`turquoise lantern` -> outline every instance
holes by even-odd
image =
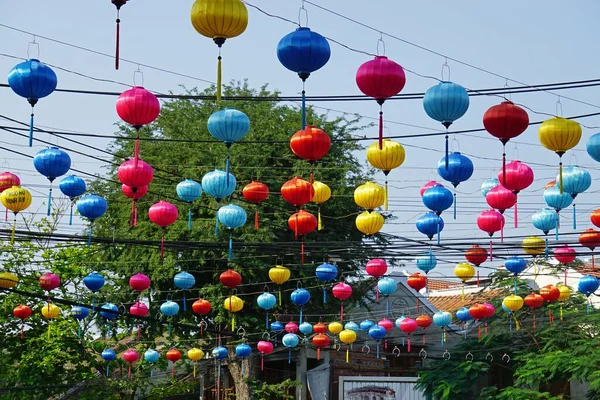
[[[584,192],[589,189],[592,183],[592,179],[590,173],[586,170],[576,165],[570,165],[563,170],[562,178],[563,184],[563,192],[567,193],[572,197],[573,203],[572,209],[573,213],[572,217],[573,221],[573,229],[577,229],[576,218],[576,210],[575,199],[577,195]],[[557,176],[557,183],[560,176]]]
[[[233,253],[232,230],[241,227],[246,224],[247,219],[247,215],[245,210],[239,206],[232,204],[228,204],[230,205],[222,206],[217,212],[217,217],[218,221],[227,227],[230,231],[228,251],[228,261],[232,261]]]
[[[231,174],[224,171],[216,169],[204,175],[202,179],[202,188],[207,195],[214,198],[218,203],[222,200],[232,195],[235,190],[237,183],[236,178]],[[217,216],[215,227],[215,235],[219,236],[219,221]]]
[[[546,237],[545,238],[545,254],[546,260],[548,257],[548,240],[547,236],[550,231],[554,229],[556,230],[556,240],[558,240],[558,213],[554,210],[550,208],[544,208],[537,212],[532,215],[532,223],[536,229],[538,229],[542,231]]]
[[[191,274],[185,271],[182,271],[175,275],[173,280],[176,287],[183,291],[183,312],[187,311],[187,304],[185,291],[191,289],[195,284],[195,277]]]
[[[188,213],[188,229],[192,231],[192,216],[191,203],[201,197],[202,191],[202,186],[197,182],[193,180],[189,179],[185,179],[176,186],[176,192],[179,198],[185,202],[189,204]]]
[[[230,157],[229,150],[232,144],[242,139],[248,134],[250,127],[250,120],[246,114],[238,110],[231,108],[226,108],[212,114],[209,118],[207,124],[208,130],[211,135],[225,144],[227,148],[226,169],[227,179],[229,179],[230,163]]]

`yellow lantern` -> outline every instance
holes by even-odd
[[[503,299],[503,304],[505,307],[513,312],[515,312],[519,310],[523,307],[524,303],[524,302],[523,298],[517,295],[512,294],[508,296]]]
[[[545,253],[545,242],[542,238],[535,236],[531,236],[524,239],[522,243],[522,246],[526,254],[534,256],[534,257]]]
[[[377,184],[373,182],[368,182],[355,189],[354,195],[354,199],[356,204],[361,207],[371,211],[383,205],[385,201],[385,192],[383,188]]]
[[[235,331],[235,314],[243,309],[244,304],[243,300],[236,296],[233,295],[226,298],[224,302],[224,308],[232,314],[232,319],[231,323],[232,327],[232,331]]]
[[[221,101],[221,48],[226,39],[232,38],[241,35],[246,29],[248,22],[248,12],[246,6],[239,0],[196,0],[192,7],[191,14],[191,22],[196,31],[202,35],[213,39],[219,48],[218,62],[217,67],[217,90],[216,95],[217,101]]]
[[[455,275],[461,280],[463,284],[461,290],[462,288],[462,302],[465,298],[464,293],[464,286],[465,282],[474,277],[475,273],[475,268],[471,264],[466,262],[463,262],[456,265],[454,271]]]
[[[384,219],[382,215],[376,212],[365,211],[357,216],[356,221],[356,225],[359,231],[366,235],[372,235],[380,231],[384,224]]]
[[[312,202],[318,205],[318,230],[322,230],[323,228],[322,220],[321,215],[321,205],[330,199],[331,195],[331,189],[325,184],[319,181],[314,181],[313,184],[314,194],[312,200]]]
[[[204,357],[204,353],[201,349],[195,348],[191,348],[193,349],[188,350],[187,355],[190,360],[194,361],[194,363],[193,376],[196,377],[196,363]]]
[[[9,272],[4,272],[0,273],[0,288],[9,289],[14,287],[18,284],[19,280],[17,275],[13,273]]]
[[[14,186],[9,189],[4,190],[0,196],[0,200],[6,208],[14,213],[15,217],[13,224],[12,232],[11,237],[11,244],[14,243],[14,238],[16,227],[16,217],[18,213],[24,210],[30,206],[32,199],[30,192],[26,189],[19,186]]]
[[[388,210],[388,186],[387,177],[390,171],[400,166],[405,161],[405,151],[402,145],[385,138],[383,141],[383,145],[380,150],[379,143],[372,144],[367,150],[367,160],[373,167],[382,171],[386,177],[385,186],[385,198],[384,209]]]
[[[560,294],[558,300],[560,303],[561,301],[560,308],[560,319],[562,322],[563,318],[563,307],[562,302],[566,301],[570,297],[571,293],[570,289],[568,286],[564,285],[556,285],[559,290]]]
[[[290,270],[282,265],[277,265],[269,270],[269,277],[271,281],[279,286],[279,305],[281,306],[282,301],[281,300],[282,296],[281,291],[281,285],[288,281],[291,275]]]
[[[545,121],[541,125],[538,131],[538,139],[544,147],[554,152],[558,155],[560,160],[559,167],[559,182],[560,194],[563,193],[562,166],[562,157],[564,153],[577,145],[581,139],[582,131],[580,124],[574,121],[560,117],[555,117]]]
[[[328,329],[332,334],[336,335],[343,331],[343,325],[339,322],[332,322],[328,324]]]
[[[42,305],[42,310],[41,310],[43,317],[49,320],[49,322],[57,317],[60,313],[60,308],[50,303],[49,303]],[[51,331],[51,327],[50,323],[48,323],[48,338],[50,338]]]
[[[348,329],[343,329],[339,334],[339,338],[341,342],[349,346],[355,342],[357,338],[357,335],[355,331]],[[349,361],[349,348],[347,348],[346,353],[346,363],[350,362]]]

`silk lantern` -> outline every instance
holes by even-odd
[[[179,198],[185,202],[189,204],[188,211],[188,229],[192,231],[192,213],[191,204],[196,200],[200,198],[202,193],[202,186],[197,182],[190,179],[186,179],[176,185],[176,192]]]
[[[192,305],[192,309],[194,313],[200,316],[204,316],[208,314],[211,310],[212,306],[210,302],[202,298],[195,301]],[[199,331],[201,336],[203,335],[204,329],[207,323],[202,319],[199,323]]]
[[[477,245],[475,245],[465,252],[465,258],[471,263],[478,267],[487,260],[488,256],[489,256],[488,251],[482,248]],[[477,286],[479,287],[480,280],[479,269],[477,269]]]
[[[397,288],[397,282],[393,278],[387,277],[382,277],[377,283],[377,289],[380,293],[386,297],[386,316],[388,316],[390,312],[390,307],[389,296],[396,292]]]
[[[16,306],[13,310],[13,315],[17,318],[21,320],[21,339],[25,338],[24,337],[24,321],[32,315],[32,309],[26,305],[21,304],[21,305]]]
[[[0,195],[4,191],[14,186],[20,186],[21,184],[20,178],[16,175],[10,172],[4,172],[0,174]],[[8,208],[6,208],[5,216],[5,220],[8,221]]]
[[[297,73],[302,81],[301,125],[303,130],[306,125],[306,108],[305,83],[310,74],[322,68],[329,60],[331,52],[329,43],[326,38],[306,27],[299,26],[296,30],[283,37],[279,42],[277,48],[277,56],[281,64],[290,71]]]
[[[19,283],[19,279],[17,275],[11,272],[6,272],[6,271],[0,273],[0,288],[9,289],[14,287]]]
[[[339,338],[341,342],[347,345],[346,350],[346,363],[350,362],[349,361],[349,353],[351,345],[356,341],[357,337],[357,332],[353,330],[347,328],[345,329],[339,333]]]
[[[70,208],[69,225],[72,225],[73,207],[75,203],[75,199],[80,196],[84,194],[86,190],[86,185],[85,181],[81,178],[75,175],[71,175],[62,179],[59,183],[59,188],[62,193],[68,197],[71,202]]]
[[[537,236],[531,236],[524,239],[522,243],[522,246],[525,253],[534,257],[543,254],[545,251],[545,241]]]
[[[129,310],[130,314],[131,314],[137,317],[143,318],[147,316],[149,312],[149,309],[147,305],[139,301],[138,301],[131,305],[131,306]],[[141,321],[138,321],[138,330],[137,337],[140,338],[141,336]]]
[[[239,206],[232,204],[221,206],[217,212],[217,218],[220,223],[226,226],[230,233],[229,237],[228,254],[228,261],[233,261],[233,248],[232,233],[233,229],[242,228],[240,227],[244,226],[247,220],[247,215],[245,210]]]
[[[498,179],[504,183],[501,185],[510,190],[512,190],[515,195],[518,195],[520,191],[524,190],[532,184],[534,180],[534,172],[529,166],[517,160],[514,160],[504,166],[503,169],[498,172]],[[515,202],[514,211],[515,228],[518,227],[518,207],[517,202]]]
[[[590,275],[586,275],[579,279],[578,286],[578,291],[586,296],[588,300],[587,310],[588,314],[592,308],[592,304],[590,296],[596,292],[600,286],[600,281],[594,276]]]
[[[504,211],[512,207],[516,204],[517,200],[517,196],[510,190],[501,185],[499,185],[487,191],[486,197],[486,201],[490,207],[497,210],[503,215]]]
[[[108,208],[108,204],[104,198],[98,195],[94,194],[88,194],[81,197],[76,204],[77,209],[80,215],[88,219],[90,222],[89,234],[88,239],[88,246],[90,248],[93,234],[93,227],[94,221],[104,215]]]
[[[116,353],[111,349],[106,349],[102,351],[101,356],[103,360],[107,362],[106,367],[106,376],[108,379],[109,375],[109,364],[110,362],[115,360],[116,358]]]
[[[133,200],[132,203],[132,210],[130,220],[130,225],[134,227],[137,226],[138,213],[137,206],[137,201],[147,194],[149,187],[147,186],[143,186],[134,191],[132,188],[124,184],[121,187],[123,194],[127,197]]]
[[[104,286],[105,282],[104,277],[96,272],[92,272],[82,279],[83,283],[93,294],[97,292]],[[95,296],[92,296],[92,310],[95,310]]]
[[[321,349],[323,349],[329,346],[330,342],[330,340],[328,336],[322,333],[319,333],[314,336],[312,340],[313,344],[317,347],[317,360],[320,360],[321,353]]]
[[[535,293],[531,293],[524,298],[524,304],[531,309],[532,318],[533,324],[533,328],[535,331],[536,327],[536,318],[535,309],[540,307],[543,305],[544,299],[539,294]]]
[[[260,203],[264,202],[268,198],[269,194],[269,189],[267,185],[261,182],[252,181],[243,188],[242,193],[244,198],[248,201],[256,205],[255,212],[255,216],[254,223],[255,229],[259,229],[259,216],[258,207]]]
[[[358,215],[355,222],[357,229],[362,233],[368,236],[373,235],[377,233],[381,230],[383,226],[385,221],[384,217],[380,214],[376,212],[364,211]]]
[[[329,152],[331,145],[331,140],[328,134],[321,129],[311,126],[305,126],[303,121],[303,129],[295,133],[290,140],[290,148],[295,155],[307,161],[310,165],[310,183],[313,183],[314,172],[313,171],[315,163]]]
[[[514,275],[515,279],[514,280],[514,294],[517,294],[517,283],[516,276],[525,270],[527,266],[527,261],[520,257],[514,256],[510,256],[505,260],[504,265],[505,268]]]
[[[432,253],[428,253],[426,254],[420,255],[415,258],[415,262],[418,269],[426,273],[426,274],[437,266],[437,257]]]
[[[400,324],[400,330],[405,333],[406,333],[408,338],[407,341],[407,350],[410,354],[411,350],[411,334],[415,331],[416,331],[418,327],[417,323],[414,319],[410,318],[405,318]]]
[[[305,321],[299,325],[299,330],[305,337],[313,332],[313,326],[309,323]]]
[[[132,125],[136,133],[136,138],[134,148],[134,165],[137,165],[139,158],[139,149],[140,145],[139,138],[139,134],[140,130],[143,126],[148,125],[155,121],[160,112],[160,104],[156,96],[141,86],[136,86],[123,92],[118,98],[116,104],[116,110],[119,117],[125,122]]]
[[[600,162],[600,134],[596,134],[592,135],[588,140],[587,144],[586,145],[586,150],[589,156],[593,159],[598,162]]]
[[[52,183],[56,178],[65,174],[68,172],[71,166],[71,159],[67,153],[55,147],[51,147],[42,150],[35,155],[33,159],[33,164],[36,170],[50,181],[50,186],[48,198],[47,216],[50,216],[52,201]]]
[[[299,330],[299,326],[295,322],[291,321],[285,325],[285,331],[288,333],[297,333]]]
[[[126,4],[128,0],[111,0],[111,2],[116,8],[117,13],[116,20],[116,36],[115,59],[115,69],[117,70],[119,69],[120,49],[120,10],[122,6]]]
[[[466,282],[475,276],[475,268],[469,263],[462,262],[456,265],[454,271],[455,275],[463,282],[462,289],[462,299],[464,302],[464,286]]]
[[[283,336],[282,340],[282,344],[286,347],[288,348],[288,363],[291,363],[291,349],[297,347],[300,341],[298,335],[297,335],[293,333],[288,333]]]
[[[280,307],[282,303],[282,298],[281,285],[288,281],[291,275],[290,270],[279,263],[277,265],[269,269],[269,273],[268,274],[271,281],[279,286],[279,296],[278,294],[279,302]]]
[[[385,195],[384,210],[388,210],[389,195],[388,186],[388,176],[391,171],[392,170],[399,167],[405,161],[405,151],[402,145],[387,139],[383,141],[383,145],[381,148],[375,143],[371,145],[367,148],[367,159],[370,165],[377,169],[381,170],[384,174],[385,178]]]
[[[545,121],[540,126],[538,133],[538,138],[541,144],[546,148],[556,153],[559,157],[559,189],[561,194],[563,191],[563,182],[562,178],[563,172],[562,157],[566,151],[570,150],[578,144],[582,135],[582,130],[580,124],[571,120],[559,117],[555,117]]]
[[[244,305],[244,301],[235,295],[231,295],[225,299],[224,304],[224,308],[231,313],[231,322],[232,332],[235,332],[235,314],[243,309]]]
[[[477,326],[478,330],[478,340],[481,340],[481,325],[480,321],[486,318],[487,313],[486,311],[486,307],[482,304],[475,304],[470,307],[468,311],[471,317],[479,322]]]
[[[187,303],[186,298],[185,291],[191,289],[194,285],[196,280],[194,276],[186,271],[183,271],[176,274],[173,279],[175,286],[179,289],[183,291],[183,312],[187,311]]]
[[[360,207],[364,208],[369,211],[371,211],[383,205],[385,201],[385,190],[380,186],[373,182],[368,182],[361,185],[355,189],[354,194],[354,200],[356,204]]]
[[[226,164],[225,172],[229,178],[230,164],[230,157],[229,150],[232,144],[242,139],[248,134],[250,127],[250,120],[246,114],[238,110],[231,108],[225,108],[225,109],[215,112],[210,116],[207,122],[207,127],[210,134],[218,140],[223,141],[227,149]]]
[[[332,281],[336,279],[338,274],[338,270],[336,266],[328,263],[324,263],[320,265],[315,269],[315,275],[317,279],[326,283]],[[327,302],[327,290],[325,285],[323,288],[323,303],[326,304]]]
[[[269,326],[269,315],[268,311],[274,307],[277,302],[277,298],[272,294],[268,292],[264,292],[257,297],[257,303],[258,307],[266,311],[265,324],[267,330]]]
[[[498,179],[496,178],[491,178],[486,180],[482,183],[480,188],[483,196],[485,198],[490,190],[500,184]]]
[[[446,128],[445,145],[445,169],[449,169],[449,144],[448,129],[453,122],[463,116],[469,108],[469,96],[465,88],[452,82],[446,81],[441,82],[427,90],[423,98],[423,106],[425,111],[429,117],[441,123]]]
[[[540,289],[540,294],[545,301],[549,303],[553,302],[558,300],[560,296],[560,290],[556,286],[550,285],[546,285]],[[552,313],[552,309],[548,308],[549,323],[554,323],[554,317]]]
[[[211,353],[213,357],[217,362],[217,388],[219,393],[220,391],[220,387],[221,369],[222,361],[228,358],[228,351],[225,347],[221,346],[218,346],[213,349]]]
[[[577,195],[588,190],[592,183],[592,179],[590,173],[584,169],[576,165],[570,165],[564,169],[562,178],[563,186],[563,191],[569,194],[573,200],[573,208],[572,206],[573,214],[572,218],[573,220],[573,229],[577,229],[576,219],[576,210],[575,199]],[[557,180],[560,179],[557,175]]]
[[[133,349],[129,349],[123,353],[123,359],[128,365],[128,378],[132,377],[131,376],[131,368],[133,364],[139,360],[139,354]]]
[[[376,341],[376,356],[379,360],[380,356],[380,341],[384,339],[387,333],[387,330],[382,326],[378,325],[374,325],[368,330],[368,334],[370,338]]]
[[[318,223],[317,218],[312,214],[304,210],[299,210],[299,211],[290,216],[288,220],[288,226],[294,233],[296,238],[302,235],[301,242],[301,262],[303,266],[305,260],[304,241],[304,236],[312,232],[317,229]]]
[[[240,35],[245,31],[248,24],[248,12],[246,7],[242,1],[238,0],[221,0],[217,1],[209,0],[196,0],[193,5],[191,11],[191,22],[195,30],[200,34],[213,40],[218,47],[217,68],[216,98],[217,102],[221,101],[222,72],[221,59],[221,48],[227,39],[233,38]]]
[[[292,303],[300,308],[299,321],[301,325],[303,321],[303,307],[309,302],[311,297],[309,291],[303,288],[299,287],[292,292],[290,296]]]
[[[344,301],[351,297],[352,293],[352,287],[344,282],[340,282],[334,286],[333,286],[332,290],[333,296],[337,299],[341,301],[340,312],[340,321],[344,322],[343,321],[344,313]]]
[[[143,186],[147,186],[152,182],[154,175],[154,170],[149,164],[138,158],[137,160],[127,160],[120,165],[117,171],[117,177],[121,183],[130,187],[133,192],[135,192]]]
[[[160,355],[156,350],[152,349],[149,349],[144,352],[144,360],[147,362],[151,365],[150,370],[150,376],[152,377],[153,376],[152,365],[159,361]]]
[[[4,190],[0,195],[0,200],[7,210],[13,211],[14,217],[10,243],[13,245],[16,228],[16,219],[19,212],[23,211],[29,207],[32,201],[32,196],[28,190],[19,186],[14,186],[9,189]]]
[[[71,311],[71,316],[72,316],[77,320],[78,330],[78,338],[81,338],[82,333],[81,330],[81,326],[79,322],[84,320],[89,314],[89,309],[84,307],[78,306],[72,306]]]
[[[135,291],[139,293],[143,292],[144,291],[150,287],[151,283],[151,281],[149,277],[141,273],[138,273],[130,277],[129,282],[129,286]]]
[[[430,188],[424,192],[422,196],[422,201],[425,206],[430,210],[434,212],[439,216],[440,215],[453,204],[454,201],[452,192],[446,188],[441,185],[435,185]]]
[[[595,269],[595,263],[594,250],[596,247],[600,247],[600,232],[598,232],[593,229],[589,228],[579,235],[578,242],[584,247],[589,248],[592,253],[592,271],[596,270]]]
[[[415,299],[416,301],[416,309],[418,313],[420,306],[419,296],[418,298],[419,293],[422,289],[426,288],[428,283],[428,277],[424,276],[417,272],[418,273],[414,273],[407,277],[407,285],[415,291],[417,295]]]
[[[100,307],[100,315],[106,320],[107,326],[107,331],[106,336],[107,340],[110,340],[112,336],[111,325],[110,321],[118,317],[118,308],[116,304],[110,303],[106,303]]]
[[[428,237],[431,240],[436,234],[437,236],[438,245],[440,242],[440,235],[444,228],[444,222],[442,217],[433,212],[428,212],[417,219],[416,223],[417,230]]]
[[[545,250],[546,258],[548,258],[548,240],[547,235],[551,230],[556,229],[556,240],[558,240],[558,214],[556,211],[549,208],[544,208],[537,212],[532,215],[532,223],[535,228],[540,230],[544,233],[545,237]]]
[[[48,303],[44,305],[43,304],[41,311],[43,317],[48,320],[48,339],[50,339],[51,331],[51,321],[59,316],[61,309],[54,304]]]
[[[150,221],[159,226],[162,230],[160,251],[160,259],[162,260],[164,257],[164,249],[166,228],[174,223],[177,219],[179,214],[176,206],[168,202],[162,200],[157,203],[153,204],[148,210],[148,214]]]
[[[438,174],[445,180],[451,182],[455,189],[454,194],[454,219],[456,219],[456,188],[460,183],[468,180],[472,176],[474,169],[472,161],[467,157],[458,152],[453,152],[438,162]]]
[[[181,352],[176,349],[171,349],[167,351],[166,356],[167,360],[171,361],[172,369],[172,379],[176,378],[175,377],[175,363],[180,360],[182,356]]]
[[[316,204],[317,204],[318,208],[318,230],[323,230],[323,224],[321,214],[321,205],[329,200],[331,196],[331,190],[328,185],[322,182],[318,181],[314,181],[312,185],[313,185],[314,193],[313,197],[311,201]]]
[[[379,149],[383,149],[383,104],[387,99],[396,95],[404,88],[406,81],[404,70],[400,65],[384,56],[377,55],[374,59],[366,62],[359,67],[356,76],[356,83],[361,92],[367,96],[374,98],[380,107],[379,118]]]
[[[504,216],[497,211],[493,210],[489,210],[481,212],[477,218],[477,224],[479,229],[485,232],[489,235],[490,239],[489,246],[489,251],[490,261],[494,260],[493,259],[493,243],[491,239],[495,232],[502,231],[504,226],[505,221]],[[503,241],[503,237],[501,237],[501,241]]]
[[[57,83],[57,76],[51,68],[41,62],[37,59],[28,59],[12,68],[8,76],[8,83],[12,90],[18,95],[26,99],[32,108],[29,127],[29,147],[32,147],[33,140],[34,118],[34,114],[33,110],[39,99],[43,98],[51,94],[56,89]]]
[[[365,267],[365,270],[367,274],[375,278],[378,278],[384,275],[387,271],[388,267],[386,261],[383,259],[375,258],[377,259],[372,259],[368,261]],[[379,288],[376,284],[376,300],[379,300]]]
[[[201,183],[203,189],[206,194],[215,198],[218,204],[223,199],[232,195],[235,190],[237,183],[236,179],[232,174],[216,169],[210,172],[209,172],[203,176]],[[215,235],[219,237],[219,221],[217,216],[215,219]]]
[[[553,186],[545,189],[543,197],[545,202],[547,206],[554,209],[558,213],[563,209],[567,207],[572,204],[573,200],[570,194],[564,191],[561,193],[558,186]]]
[[[435,186],[443,186],[442,184],[437,182],[433,180],[431,180],[427,182],[420,188],[420,196],[422,197],[427,190]]]
[[[314,196],[314,188],[311,183],[295,176],[294,178],[284,183],[281,188],[281,194],[285,201],[298,209],[300,207],[310,202]]]
[[[244,375],[245,369],[245,365],[244,360],[251,356],[252,351],[251,347],[247,344],[245,343],[241,343],[237,345],[235,349],[236,357],[240,359],[241,361],[242,368],[241,369],[242,375]]]
[[[432,318],[429,315],[423,314],[414,319],[419,327],[424,330],[430,326],[433,322]],[[422,340],[422,345],[425,346],[426,344],[426,337],[425,333],[423,333]]]
[[[261,355],[261,371],[265,370],[264,369],[264,356],[272,353],[274,348],[273,344],[269,341],[266,341],[262,340],[257,343],[257,349]]]

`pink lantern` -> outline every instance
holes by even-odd
[[[131,218],[130,222],[132,226],[137,226],[137,215],[136,200],[144,195],[148,190],[148,185],[153,181],[153,168],[147,163],[137,158],[133,160],[128,160],[121,164],[118,169],[117,174],[119,181],[123,184],[122,189],[126,196],[133,199]],[[131,191],[133,195],[128,195],[127,191]],[[137,193],[139,190],[141,194],[137,198]],[[127,186],[126,190],[123,186]],[[145,187],[145,189],[140,189]]]
[[[132,188],[122,183],[122,191],[125,196],[133,200],[132,203],[132,212],[130,222],[131,226],[137,226],[137,218],[138,214],[137,209],[137,200],[143,197],[147,193],[149,188],[147,185],[141,187],[134,191]]]
[[[566,265],[575,261],[576,257],[576,250],[572,248],[566,244],[554,250],[554,258],[559,262]],[[567,268],[565,268],[564,273],[564,285],[567,285]]]
[[[296,333],[299,331],[299,327],[295,322],[291,321],[285,325],[285,331],[288,333]]]
[[[505,165],[505,170],[501,169],[498,174],[498,179],[505,188],[512,190],[515,195],[528,187],[533,183],[534,177],[533,169],[517,160],[515,160]],[[514,224],[515,228],[518,227],[518,209],[515,201],[514,214]]]
[[[268,355],[272,353],[274,348],[273,343],[266,341],[260,340],[257,344],[257,349],[261,354],[261,372],[264,368],[264,355]]]
[[[375,99],[380,106],[379,119],[379,149],[382,150],[383,140],[383,112],[382,107],[385,100],[398,94],[404,88],[406,81],[405,73],[402,67],[398,64],[384,56],[377,56],[372,60],[368,61],[361,65],[358,70],[356,76],[356,82],[360,90],[366,95]]]
[[[332,290],[333,296],[337,299],[341,301],[340,316],[340,321],[343,321],[344,309],[344,301],[349,298],[352,294],[352,287],[344,282],[340,282],[334,286],[333,286]]]
[[[165,228],[170,225],[171,225],[177,220],[178,216],[178,211],[176,206],[168,202],[164,201],[160,201],[150,207],[148,211],[149,219],[158,226],[162,228],[161,248],[160,255],[162,261],[164,254]]]
[[[128,373],[128,377],[131,377],[131,368],[132,364],[139,360],[139,354],[134,350],[133,349],[129,349],[123,353],[123,359],[129,364]]]
[[[130,278],[129,283],[130,287],[134,290],[138,292],[142,292],[150,287],[151,281],[149,277],[141,273],[137,273]]]
[[[40,286],[45,290],[49,292],[59,287],[60,285],[60,278],[56,275],[52,273],[44,273],[39,279]]]
[[[395,326],[393,322],[390,320],[386,318],[382,318],[378,323],[379,326],[383,327],[386,331],[386,332],[390,332],[394,327]]]
[[[413,332],[417,330],[418,326],[417,322],[414,319],[410,318],[405,318],[401,321],[400,326],[400,330],[405,333],[406,333],[408,337],[407,346],[407,351],[410,352],[411,350],[411,336],[410,336]]]
[[[493,259],[493,247],[491,238],[495,232],[502,231],[504,226],[505,220],[502,214],[495,210],[488,210],[479,214],[477,220],[477,224],[479,229],[487,233],[490,237],[490,249],[489,253],[491,262]],[[501,237],[501,241],[503,241],[503,237]]]
[[[517,195],[510,190],[501,185],[498,185],[491,189],[490,189],[486,195],[486,201],[490,207],[497,210],[503,215],[504,211],[512,207],[516,204],[517,199]]]
[[[425,192],[426,191],[431,188],[435,186],[443,186],[442,184],[437,182],[433,180],[430,180],[421,187],[420,192],[421,198]]]
[[[383,259],[376,258],[378,259],[373,259],[368,261],[365,268],[368,275],[375,277],[373,278],[378,278],[384,275],[387,271],[388,267],[386,261]],[[377,284],[376,287],[376,300],[379,300],[379,296],[380,294],[379,289]]]
[[[134,316],[143,318],[144,317],[148,315],[149,311],[148,307],[144,303],[138,301],[138,302],[134,303],[130,308],[130,314],[134,315]],[[141,335],[141,324],[138,323],[138,337],[142,336]]]
[[[160,103],[155,95],[140,86],[135,86],[131,89],[127,90],[121,94],[117,100],[116,105],[117,113],[122,120],[131,125],[136,131],[136,138],[134,156],[136,160],[139,158],[139,131],[142,126],[152,123],[158,116],[160,112]]]

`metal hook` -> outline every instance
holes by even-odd
[[[562,108],[561,98],[560,96],[556,96],[558,97],[556,105],[556,116],[558,116],[558,117],[562,116],[563,109]]]
[[[341,349],[341,345],[339,343],[335,343],[333,346],[333,349],[337,351],[339,351]]]
[[[446,361],[450,360],[451,356],[450,352],[447,350],[445,350],[443,354],[442,355],[442,356]]]
[[[237,334],[243,337],[245,337],[246,334],[246,330],[242,327],[240,327],[239,329],[238,327]]]
[[[301,27],[302,27],[301,17],[302,13],[303,11],[306,19],[306,22],[304,26],[308,26],[308,12],[306,8],[305,9],[305,4],[304,0],[301,1],[301,6],[298,13],[298,26]]]
[[[40,55],[40,49],[39,45],[36,41],[36,37],[37,36],[33,35],[33,41],[31,42],[29,42],[27,52],[27,59],[39,59]],[[32,46],[35,46],[37,50],[37,56],[35,57],[30,57],[30,50]]]
[[[399,357],[401,353],[400,347],[399,349],[396,345],[391,353],[393,354],[397,357]]]
[[[504,88],[505,90],[505,97],[504,95],[505,100],[511,101],[511,94],[509,85],[508,81],[508,77],[505,82]]]
[[[363,352],[364,354],[365,350],[366,348],[366,354],[369,354],[370,352],[370,347],[366,344],[362,347],[361,352]]]
[[[308,338],[305,335],[301,340],[301,344],[309,344]]]
[[[450,144],[451,152],[460,151],[460,144],[454,133],[452,136],[452,140]],[[457,147],[455,150],[455,142]]]
[[[444,64],[442,66],[441,73],[442,81],[446,81],[450,81],[450,68],[449,66],[447,57],[446,56]],[[447,69],[448,71],[448,79],[446,80],[444,77],[444,70]]]
[[[282,265],[283,263],[282,258],[278,257],[276,259],[276,265],[279,266],[284,266]]]
[[[474,357],[472,353],[470,351],[466,354],[465,359],[469,361],[473,361]]]
[[[385,56],[386,50],[385,43],[383,39],[383,32],[380,32],[380,38],[378,39],[377,46],[377,56]],[[381,55],[380,52],[380,44],[381,44],[383,51],[383,52]]]
[[[577,165],[578,163],[577,157],[575,152],[571,150],[569,160],[570,165]]]
[[[519,158],[519,152],[518,148],[517,143],[514,143],[513,152],[513,160],[518,160]]]
[[[302,288],[302,283],[299,279],[297,282],[297,288],[299,288],[297,289]]]
[[[263,288],[264,293],[265,292],[269,292],[269,288],[267,284],[265,284]]]
[[[270,336],[269,332],[265,332],[262,334],[262,338],[267,340],[268,341],[269,341],[271,337]]]
[[[203,329],[209,328],[208,327],[208,323],[203,319],[199,324],[199,326]]]
[[[492,363],[493,361],[493,355],[492,357],[491,353],[488,352],[485,357],[486,362],[489,358],[489,362]]]
[[[423,347],[418,354],[424,361],[427,357],[427,353]]]
[[[141,77],[141,85],[138,85],[142,87],[143,87],[144,83],[144,78],[143,73],[140,68],[140,66],[138,63],[138,67],[136,71],[135,70],[133,76],[134,86],[138,86],[136,81],[136,77],[138,73]]]
[[[504,353],[503,357],[502,355],[502,360],[507,362],[508,364],[510,361],[510,356],[506,353]]]

